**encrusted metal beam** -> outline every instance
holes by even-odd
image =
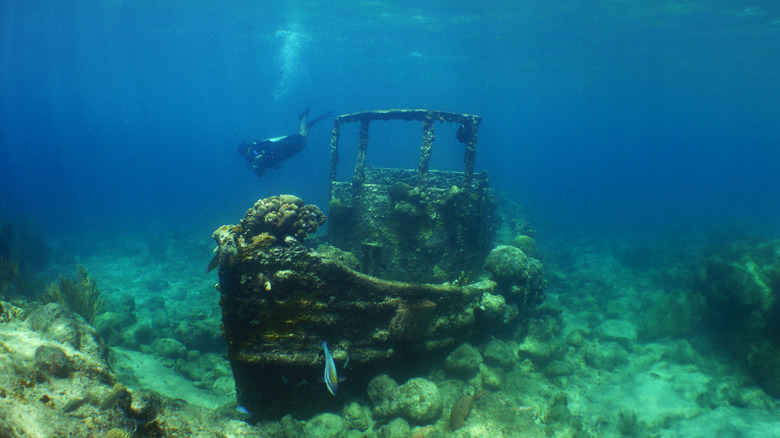
[[[463,187],[467,190],[470,188],[473,177],[476,149],[477,135],[480,119],[476,119],[460,125],[459,132],[463,132],[463,135],[459,136],[459,140],[464,141],[466,146],[464,157],[464,163],[465,167],[464,172],[464,178]]]
[[[370,120],[365,119],[361,121],[361,126],[359,134],[359,142],[355,168],[353,176],[353,189],[358,191],[365,181],[365,158],[368,145],[369,135]]]
[[[430,113],[423,121],[423,129],[422,144],[420,150],[418,181],[418,187],[427,187],[427,177],[433,144],[435,136],[434,133],[434,119]]]
[[[442,122],[459,123],[464,123],[468,121],[479,123],[481,121],[481,117],[474,115],[422,109],[393,109],[389,110],[377,110],[365,111],[338,116],[335,123],[347,123],[356,122],[364,120],[394,120],[423,121],[429,117]]]
[[[335,122],[333,127],[330,148],[330,156],[329,179],[329,190],[332,191],[332,187],[333,183],[336,179],[337,175],[337,167],[339,159],[338,150],[338,145],[340,133],[340,122]]]

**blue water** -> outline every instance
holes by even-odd
[[[772,1],[646,2],[596,1],[270,2],[5,0],[0,9],[0,217],[27,217],[47,233],[130,232],[174,228],[207,236],[217,225],[236,222],[255,199],[288,192],[325,207],[327,200],[329,121],[315,127],[304,151],[261,180],[245,167],[235,148],[240,142],[296,132],[298,113],[310,103],[313,115],[332,110],[342,113],[397,107],[438,109],[482,115],[476,170],[488,170],[495,188],[523,206],[536,229],[549,233],[666,237],[699,229],[730,227],[759,232],[778,230],[780,213],[780,85],[780,5]],[[370,164],[415,163],[418,128],[393,127],[373,134]],[[460,166],[462,150],[443,147],[434,151],[434,163],[446,168]]]

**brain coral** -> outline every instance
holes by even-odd
[[[224,225],[218,228],[211,236],[217,241],[218,247],[214,250],[215,254],[206,270],[207,273],[223,263],[232,263],[233,258],[242,253],[251,253],[274,245],[279,241],[284,241],[291,236],[301,242],[310,233],[316,232],[320,225],[324,223],[326,218],[319,208],[313,205],[305,205],[301,199],[293,195],[280,195],[258,200],[246,213],[239,225]]]
[[[310,233],[314,233],[325,221],[325,216],[318,207],[310,204],[306,206],[300,198],[293,195],[280,195],[258,200],[246,213],[240,224],[245,237],[256,236],[264,232],[279,238],[292,236],[300,241]]]

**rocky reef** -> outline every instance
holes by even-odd
[[[768,241],[748,239],[736,242],[707,259],[701,271],[697,287],[706,299],[705,320],[729,350],[747,363],[751,375],[768,394],[780,398],[780,241]]]
[[[485,269],[492,273],[493,279],[497,281],[500,289],[513,300],[530,307],[535,307],[544,301],[543,292],[546,286],[543,276],[543,268],[541,263],[538,259],[526,255],[522,250],[515,246],[502,245],[495,248],[490,252],[485,261]]]
[[[130,437],[204,436],[207,430],[220,430],[228,436],[256,436],[256,430],[243,422],[142,389],[130,389],[120,382],[108,363],[108,349],[96,331],[84,319],[57,303],[50,303],[44,306],[33,304],[23,308],[0,300],[0,437],[53,437],[57,436]]]

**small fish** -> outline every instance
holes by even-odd
[[[212,270],[218,266],[220,261],[219,256],[219,254],[216,254],[211,260],[205,272],[207,274],[211,272]]]
[[[238,405],[236,409],[239,413],[247,415],[253,415],[253,413],[249,411],[243,406]]]
[[[331,394],[335,396],[338,390],[339,379],[337,373],[334,361],[331,354],[325,341],[323,341],[322,346],[325,356],[324,381],[328,390]]]

